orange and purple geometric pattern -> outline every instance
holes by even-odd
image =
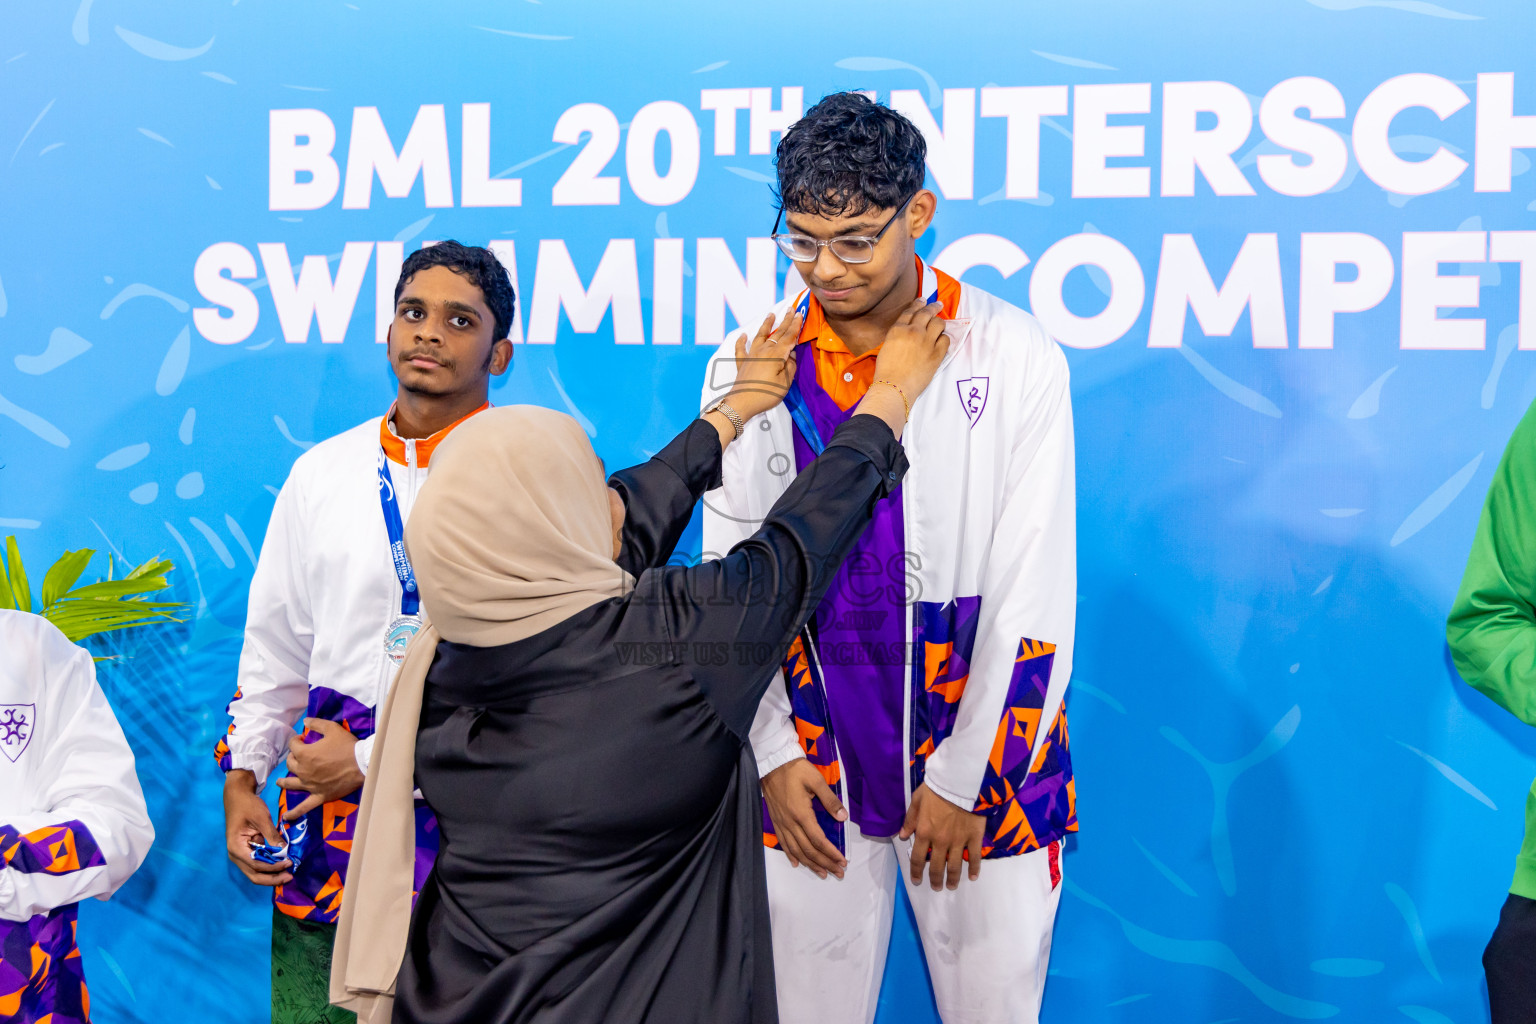
[[[77,906],[71,903],[46,914],[39,914],[24,922],[0,922],[0,1022],[7,1024],[88,1024],[90,1001],[83,974],[79,950],[76,943]]]
[[[968,678],[979,618],[980,597],[959,597],[950,603],[916,602],[913,606],[914,640],[912,665],[911,734],[912,756],[909,762],[912,790],[921,785],[925,772],[926,760],[953,729]]]
[[[89,1000],[76,941],[76,905],[70,904],[22,922],[0,922],[0,1022],[26,1022],[32,1024],[83,1024],[89,1020]],[[22,833],[10,825],[0,825],[0,860],[7,868],[24,873],[58,875],[105,865],[105,860],[87,826],[75,820]]]
[[[361,795],[361,789],[306,813],[308,844],[291,882],[275,887],[274,904],[277,910],[290,917],[313,922],[334,923],[339,913]],[[373,710],[356,700],[325,687],[314,687],[310,690],[307,717],[337,721],[360,740],[372,734],[375,727]],[[418,892],[433,864],[439,844],[435,817],[423,801],[417,801],[415,812],[416,834],[415,887]],[[279,790],[279,815],[306,799],[308,794],[297,790]]]
[[[1078,828],[1075,807],[1075,792],[1064,706],[1056,715],[1037,757],[1030,757],[1041,720],[1056,649],[1055,645],[1025,638],[1020,643],[1005,704],[974,811],[988,816],[982,855],[988,858],[1007,857],[1040,848]]]
[[[227,729],[226,736],[221,738],[216,745],[214,756],[219,765],[220,769],[226,773],[232,769],[231,751],[226,738],[235,732],[235,726],[232,720]],[[231,700],[226,706],[225,711],[227,715],[231,705],[242,697],[242,691],[237,685],[237,689]]]
[[[1057,712],[1037,756],[1029,759],[1041,721],[1056,645],[1024,638],[1020,641],[1005,703],[974,812],[988,817],[983,846],[983,858],[1009,857],[1041,848],[1078,829],[1065,707]],[[908,761],[913,790],[922,784],[927,759],[952,732],[969,676],[980,611],[980,597],[962,597],[947,603],[915,602],[911,716],[912,755]],[[801,747],[840,798],[842,790],[837,750],[832,734],[825,689],[801,635],[791,646],[783,667]],[[825,834],[844,853],[843,825],[824,812],[819,803],[812,804]],[[779,845],[764,805],[765,846]]]
[[[296,919],[333,924],[338,916],[361,795],[360,790],[311,810],[304,819],[310,841],[290,883],[274,887],[274,904],[277,910]],[[373,710],[355,699],[323,686],[315,686],[310,689],[306,717],[339,722],[359,741],[373,734],[375,727]],[[415,888],[418,892],[433,864],[438,847],[437,820],[423,801],[417,801],[415,811],[416,833]],[[308,794],[297,790],[279,790],[279,817],[306,799]],[[231,752],[226,739],[221,737],[213,753],[223,771],[231,770]],[[234,699],[241,697],[238,688]]]
[[[88,828],[77,819],[62,824],[43,827],[22,835],[10,825],[0,825],[0,862],[12,869],[24,873],[42,873],[58,875],[104,865],[105,860]]]
[[[844,799],[839,758],[831,728],[825,691],[813,664],[806,651],[804,633],[791,643],[783,664],[783,669],[799,741],[808,761],[818,769],[828,785],[840,800]],[[824,834],[841,851],[845,852],[843,824],[828,814],[818,801],[813,801],[813,809]],[[764,844],[775,849],[779,843],[765,802],[763,808]]]
[[[990,755],[982,789],[973,811],[988,816],[982,856],[992,858],[1011,856],[1042,847],[1076,829],[1075,796],[1064,710],[1058,713],[1035,764],[1027,763],[1035,740],[1054,659],[1054,645],[1024,639],[1018,651],[1001,720]],[[920,602],[914,605],[911,784],[914,790],[922,783],[928,756],[951,734],[969,675],[980,610],[980,597],[961,597],[950,603]]]

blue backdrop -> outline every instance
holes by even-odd
[[[71,0],[8,7],[0,42],[0,533],[16,533],[34,572],[67,547],[174,558],[190,621],[176,633],[129,639],[101,677],[137,753],[159,838],[144,867],[113,901],[84,908],[80,933],[99,1021],[266,1019],[268,902],[225,862],[214,742],[225,726],[250,576],[277,488],[303,448],[385,410],[394,386],[375,335],[375,284],[402,252],[433,239],[513,243],[524,341],[492,400],[543,404],[578,414],[610,466],[644,459],[692,417],[711,336],[785,286],[767,235],[776,113],[842,88],[869,89],[928,123],[940,213],[920,251],[1043,318],[1069,348],[1078,439],[1080,605],[1076,675],[1070,699],[1082,832],[1070,850],[1045,1009],[1047,1020],[1213,1022],[1327,1018],[1469,1024],[1486,1014],[1478,960],[1509,880],[1533,763],[1528,731],[1455,678],[1442,634],[1483,495],[1505,439],[1536,391],[1516,324],[1532,208],[1525,113],[1536,113],[1536,81],[1526,69],[1536,17],[1522,0],[1211,0],[843,4],[464,0],[458,3]],[[880,1020],[937,1020],[910,926],[897,928]],[[401,148],[423,166],[393,179]]]

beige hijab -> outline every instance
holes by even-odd
[[[484,647],[511,643],[536,634],[594,604],[625,593],[634,582],[612,559],[612,522],[603,468],[584,433],[572,417],[537,407],[515,406],[486,411],[458,425],[434,453],[430,473],[406,525],[406,542],[429,624],[414,638],[382,709],[357,821],[335,943],[329,993],[332,1002],[357,1012],[362,1024],[387,1024],[392,1014],[394,984],[404,956],[413,895],[415,742],[425,680],[439,639]]]

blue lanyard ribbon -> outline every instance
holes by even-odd
[[[414,572],[404,548],[403,522],[386,455],[381,446],[378,464],[378,487],[383,516],[390,543],[391,554],[396,574],[402,587],[401,615],[417,615],[419,610],[420,599]]]
[[[800,390],[797,378],[790,386],[783,400],[784,405],[798,431],[815,456],[821,455],[826,447],[807,402]],[[808,315],[810,296],[808,289],[797,304],[796,311],[803,317]],[[939,301],[937,287],[927,300],[930,304]]]
[[[825,450],[825,446],[807,402],[799,389],[798,377],[792,381],[783,401],[798,431],[815,456],[819,456]],[[797,304],[796,311],[803,319],[808,315],[810,296],[808,289]]]
[[[815,456],[821,455],[826,448],[806,401],[799,389],[798,382],[793,382],[788,390],[783,401],[798,431]]]

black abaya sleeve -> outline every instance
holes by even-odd
[[[636,597],[657,603],[675,658],[687,663],[701,690],[733,732],[745,739],[762,695],[795,635],[804,626],[873,515],[876,503],[898,486],[908,467],[904,451],[887,424],[873,415],[855,415],[839,427],[823,453],[798,475],[765,518],[759,531],[733,548],[724,558],[691,567],[666,567],[649,574],[637,589]]]
[[[722,448],[717,430],[703,419],[697,419],[648,462],[613,473],[607,483],[618,492],[626,505],[626,517],[621,532],[621,549],[617,564],[632,575],[639,576],[644,570],[662,565],[670,558],[691,517],[697,501],[704,492],[720,485]]]

